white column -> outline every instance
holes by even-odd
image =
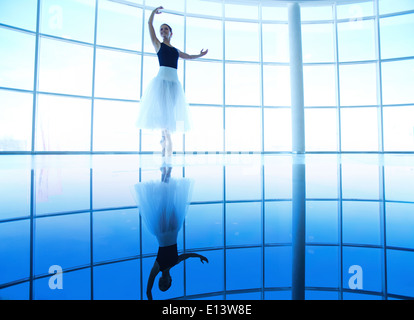
[[[292,134],[292,152],[299,153],[305,153],[304,103],[303,79],[302,48],[301,26],[300,7],[298,3],[290,3],[288,7],[289,45],[290,53],[290,71],[291,93]]]
[[[292,300],[305,300],[305,253],[306,207],[306,172],[304,159],[294,157],[292,169]]]

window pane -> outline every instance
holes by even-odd
[[[354,21],[342,23],[338,23],[338,39],[339,61],[373,60],[376,58],[375,49],[375,29],[374,20],[366,20],[364,21]]]
[[[265,106],[291,106],[290,81],[290,66],[273,66],[263,65],[263,102]]]
[[[242,19],[258,19],[258,9],[257,5],[248,5],[230,4],[226,3],[225,6],[225,17],[231,18]]]
[[[93,212],[93,257],[94,263],[125,258],[139,255],[140,247],[138,240],[140,227],[139,222],[139,210],[133,209],[116,210]]]
[[[91,43],[95,42],[94,41],[95,9],[95,0],[71,0],[67,1],[51,0],[42,0],[40,31],[44,34],[48,34],[66,38],[74,39]]]
[[[287,6],[280,6],[282,7],[276,6],[265,6],[263,3],[262,8],[262,20],[281,21],[287,21],[288,19],[288,10]]]
[[[258,108],[232,108],[228,107],[225,112],[226,112],[225,134],[226,136],[226,151],[261,151],[261,110]]]
[[[222,63],[218,63],[194,61],[188,61],[186,65],[186,81],[185,90],[187,99],[189,103],[208,104],[217,104],[221,105],[223,102],[223,67]]]
[[[205,57],[209,59],[222,59],[223,55],[223,42],[222,21],[218,20],[204,19],[197,18],[187,17],[186,42],[186,47],[185,51],[190,54],[198,54],[201,49],[208,49],[208,53]]]
[[[339,236],[338,233],[338,201],[308,201],[306,203],[306,239],[307,243],[330,243],[337,244]]]
[[[162,24],[166,23],[172,28],[173,34],[171,41],[171,45],[184,52],[184,17],[182,16],[167,13],[163,13],[155,16],[153,24],[156,35],[160,41],[162,41],[159,30]],[[146,52],[155,53],[155,50],[153,46],[151,41],[147,22],[151,14],[152,10],[146,10],[145,13],[144,36],[144,51]],[[159,6],[158,2],[154,7],[154,8]],[[172,5],[173,1],[169,1],[170,5]]]
[[[378,127],[377,108],[341,108],[341,125],[342,151],[378,151]]]
[[[30,298],[29,294],[30,288],[30,283],[28,282],[24,282],[20,284],[15,284],[15,285],[0,289],[0,294],[3,298],[5,300],[29,300]],[[4,272],[2,271],[3,274],[9,272]]]
[[[343,201],[343,214],[342,212],[343,219],[343,242],[355,244],[374,245],[381,245],[380,232],[380,208],[378,203],[373,202],[351,201]]]
[[[262,180],[261,167],[250,163],[248,166],[240,166],[234,165],[226,166],[225,171],[225,189],[226,201],[256,200],[262,199],[261,198]],[[259,205],[258,201],[254,206]],[[241,203],[242,207],[245,203]],[[246,160],[247,163],[250,160]]]
[[[188,165],[185,168],[185,177],[194,180],[191,202],[216,201],[223,201],[224,180],[223,176],[224,166],[212,165],[218,163],[215,161],[217,157],[213,155],[210,162],[206,163],[203,158],[201,165],[194,166]],[[220,213],[220,219],[217,215],[217,220],[222,221],[222,217],[221,217],[223,210],[221,202],[220,204],[198,205],[190,205],[189,210],[190,210],[186,218],[186,225],[187,227],[188,218],[195,220],[211,219],[213,214],[208,208],[215,210]],[[210,242],[210,246],[212,244],[211,240],[198,238],[191,240],[194,242],[203,243]],[[191,212],[200,212],[202,217],[191,215]],[[223,234],[215,234],[216,239],[222,238]],[[186,233],[188,233],[190,229],[186,229]],[[192,229],[190,232],[196,234]]]
[[[266,108],[264,111],[264,151],[292,151],[291,132],[291,110],[286,108],[281,109],[277,109]]]
[[[264,219],[265,235],[266,244],[273,243],[291,243],[292,239],[292,236],[291,232],[292,228],[292,205],[291,201],[274,201],[270,202],[265,202],[265,215]]]
[[[336,92],[335,67],[332,65],[321,65],[319,66],[303,66],[304,90],[304,102],[305,106],[336,106]]]
[[[414,10],[414,4],[412,0],[401,0],[397,1],[393,0],[379,0],[379,4],[380,14],[399,12],[410,10]]]
[[[95,87],[95,96],[100,97],[138,100],[140,93],[141,61],[141,56],[137,54],[127,53],[113,50],[97,49],[96,54],[96,64]]]
[[[238,22],[226,21],[225,26],[225,59],[228,60],[257,61],[259,61],[259,29],[257,23],[252,23]]]
[[[261,262],[262,254],[261,248],[239,248],[235,249],[230,249],[226,250],[226,290],[234,290],[256,288],[260,288],[262,284],[262,273],[263,267]],[[231,296],[226,299],[232,300]],[[243,268],[239,268],[242,264]],[[238,270],[237,274],[234,270]]]
[[[220,107],[190,107],[191,111],[192,121],[193,126],[191,131],[185,135],[185,145],[186,151],[223,151],[223,109]]]
[[[277,161],[272,160],[264,166],[265,199],[292,199],[292,165],[291,161],[285,161],[281,158],[277,158],[281,161]]]
[[[190,0],[192,1],[187,1],[187,13],[190,13],[199,15],[203,15],[216,16],[221,17],[222,15],[222,4],[220,3],[213,2],[201,0]]]
[[[377,94],[376,71],[376,64],[360,64],[358,65],[341,65],[339,69],[340,95],[340,106],[377,105]]]
[[[333,24],[329,23],[330,24],[302,24],[302,38],[303,58],[303,62],[334,62],[334,43]]]
[[[3,220],[21,217],[26,217],[30,216],[31,176],[31,169],[8,169],[6,170],[0,170],[0,205],[2,209],[0,213],[0,221]]]
[[[37,0],[22,0],[18,1],[1,1],[0,19],[0,23],[1,23],[33,31],[37,30],[36,29],[37,11]],[[21,9],[24,8],[24,10]]]
[[[140,51],[142,43],[141,36],[142,38],[142,9],[117,3],[110,1],[100,1],[99,5],[97,33],[97,44],[101,45],[124,48],[127,49]]]
[[[36,143],[35,145],[36,151],[90,151],[91,120],[91,101],[87,99],[70,98],[50,95],[38,95],[36,133]]]
[[[139,107],[139,103],[125,102],[115,101],[95,100],[94,108],[93,147],[94,151],[130,151],[135,152],[139,151],[139,130],[134,126],[138,116]]]
[[[1,103],[0,112],[0,151],[31,151],[32,122],[33,100],[33,94],[13,92],[13,91],[0,90],[0,99]]]
[[[413,75],[414,71],[414,60],[405,60],[407,61],[386,62],[382,63],[382,70],[383,104],[395,104],[414,103],[414,79]]]
[[[305,287],[331,287],[338,288],[339,284],[340,274],[339,260],[340,254],[338,246],[306,246],[305,260]],[[307,301],[310,297],[306,297]]]
[[[307,6],[305,5],[301,7],[301,17],[302,21],[321,20],[329,20],[333,19],[333,11],[332,6]]]
[[[140,288],[141,278],[141,273],[140,271],[141,263],[140,259],[134,259],[125,261],[101,265],[93,267],[93,300],[140,300],[141,298],[140,290],[136,289]],[[136,243],[136,238],[127,244]],[[107,242],[105,242],[103,246],[105,251]],[[114,237],[118,234],[113,233]]]
[[[414,14],[405,15],[385,18],[380,18],[381,56],[382,59],[392,58],[410,56],[414,56],[414,36],[412,31],[414,28]]]
[[[223,271],[225,266],[224,261],[224,250],[210,250],[202,252],[209,261],[208,266],[206,269],[207,264],[200,263],[197,259],[188,259],[186,262],[185,276],[186,294],[188,296],[195,294],[218,292],[223,292],[224,286],[224,275]],[[208,299],[220,299],[218,296],[212,298],[209,294]],[[204,236],[198,233],[197,238],[203,237]],[[201,273],[204,276],[200,277]]]
[[[306,198],[333,199],[338,199],[338,171],[337,154],[332,155],[324,155],[323,157],[324,161],[314,161],[306,164]]]
[[[361,163],[342,163],[341,167],[342,171],[342,195],[343,199],[377,200],[379,199],[380,185],[379,169],[378,165],[365,164]]]
[[[64,279],[64,290],[50,290],[48,283],[50,277],[41,277],[34,280],[33,285],[34,291],[33,296],[33,300],[91,300],[91,272],[89,268],[82,269],[65,273]],[[41,273],[46,274],[49,266],[45,265]],[[71,259],[75,252],[70,252],[67,259]],[[61,250],[59,246],[61,243],[55,245],[60,249],[51,249],[57,251]],[[57,260],[54,256],[49,261],[50,262]],[[70,244],[62,244],[71,249]],[[47,249],[43,249],[42,254]],[[78,247],[73,250],[76,251]],[[82,254],[88,254],[82,252]],[[84,239],[86,239],[85,235]]]
[[[350,21],[359,21],[361,17],[371,16],[374,15],[374,10],[373,1],[368,1],[366,2],[352,4],[338,5],[337,6],[337,19],[350,19]]]
[[[128,161],[123,162],[122,170],[120,170],[119,163],[112,167],[108,165],[108,157],[106,157],[100,165],[95,165],[93,170],[92,185],[92,199],[93,209],[101,209],[122,207],[131,206],[136,206],[137,204],[131,191],[131,189],[139,180],[138,168],[132,163],[136,161],[128,162],[132,165],[127,164]],[[110,159],[121,159],[117,157],[115,158],[109,158]],[[157,178],[162,174],[158,171],[159,174]],[[174,169],[171,174],[174,175]]]
[[[412,162],[405,165],[400,165],[398,166],[390,164],[391,165],[384,166],[384,182],[386,187],[385,194],[385,200],[396,201],[407,201],[414,202],[414,194],[412,191],[414,188],[414,170]]]
[[[30,228],[31,230],[30,220],[23,220],[21,221],[14,221],[2,223],[0,225],[0,258],[2,262],[0,265],[0,285],[18,280],[30,278]]]
[[[384,281],[383,281],[385,265],[384,264],[384,249],[380,248],[348,247],[349,246],[343,248],[342,260],[343,262],[342,270],[343,274],[342,278],[343,280],[343,288],[349,289],[349,282],[352,282],[351,277],[356,273],[349,272],[351,265],[356,265],[360,266],[362,270],[363,280],[361,284],[363,283],[363,290],[374,292],[378,292],[383,294],[383,288]],[[359,290],[352,289],[349,291],[354,291],[357,295]],[[366,297],[365,299],[374,300],[374,299]],[[377,299],[381,299],[380,295]],[[388,268],[387,273],[388,275]]]
[[[257,245],[261,243],[261,203],[231,203],[226,205],[226,245]]]
[[[306,151],[337,151],[337,142],[336,109],[305,109],[305,135]]]
[[[175,0],[173,1],[168,1],[168,6],[164,6],[164,9],[167,10],[171,10],[175,11],[184,12],[184,10],[185,0]],[[158,0],[145,0],[145,4],[148,8],[148,6],[155,8],[159,6],[160,4]]]
[[[276,246],[274,247],[265,247],[264,252],[265,265],[264,274],[264,285],[267,287],[292,287],[292,246]],[[289,300],[292,298],[292,294],[290,290],[279,290],[275,291],[266,291],[265,294],[264,299],[269,300]]]
[[[225,69],[225,76],[226,102],[225,100],[226,105],[260,105],[260,65],[240,64],[226,64]]]
[[[82,210],[89,210],[90,206],[90,168],[76,168],[74,165],[72,168],[64,167],[53,167],[49,162],[49,165],[35,170],[35,201],[36,199],[35,214],[37,215],[58,213]]]
[[[88,46],[78,45],[66,42],[41,38],[40,43],[39,81],[39,90],[43,91],[70,94],[90,96],[92,91],[93,52],[93,48]]]
[[[385,151],[414,151],[414,106],[404,106],[402,107],[384,107],[383,110],[384,150]]]
[[[412,231],[414,226],[414,218],[413,211],[414,207],[413,203],[386,203],[386,219],[387,245],[397,247],[414,249],[414,235]]]
[[[289,47],[288,24],[263,24],[262,27],[263,51],[263,62],[289,62]]]
[[[412,271],[414,267],[414,252],[410,251],[398,250],[393,250],[387,249],[387,289],[388,293],[390,293],[409,297],[413,297],[413,289],[414,277]]]
[[[13,31],[4,28],[0,28],[0,43],[2,44],[2,48],[0,51],[0,86],[24,89],[33,90],[34,76],[34,66],[35,44],[35,36],[20,32]]]
[[[75,214],[58,216],[41,218],[36,220],[36,229],[34,245],[34,250],[35,254],[34,261],[34,269],[36,275],[47,274],[50,266],[55,265],[59,265],[64,269],[89,264],[90,262],[90,213],[82,213],[80,214]],[[72,282],[68,278],[68,283]]]

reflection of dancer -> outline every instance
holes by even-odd
[[[135,190],[136,200],[143,218],[150,232],[156,236],[159,246],[157,257],[151,270],[147,285],[147,298],[152,301],[152,289],[154,281],[159,272],[162,272],[159,282],[159,289],[164,292],[170,288],[172,281],[170,273],[170,269],[185,259],[192,257],[198,257],[202,263],[209,262],[207,258],[196,253],[191,253],[178,255],[177,246],[177,235],[182,226],[189,204],[192,186],[192,181],[186,178],[180,179],[176,179],[170,178],[172,167],[161,167],[162,174],[161,181],[152,181],[135,184]]]
[[[190,55],[180,51],[171,45],[170,41],[173,33],[171,27],[166,24],[162,24],[160,28],[160,34],[163,40],[161,43],[157,38],[153,25],[154,14],[160,14],[163,7],[157,7],[151,14],[148,22],[151,40],[158,57],[160,68],[158,74],[150,83],[141,99],[140,112],[137,123],[137,126],[142,129],[162,129],[162,155],[172,156],[172,142],[170,133],[178,131],[188,131],[190,126],[189,115],[189,108],[185,98],[183,89],[178,79],[177,68],[178,58],[187,59],[195,59],[204,56],[209,50],[201,50],[199,55]]]

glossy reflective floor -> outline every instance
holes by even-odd
[[[177,229],[176,239],[178,254],[196,253],[207,258],[209,263],[201,263],[198,257],[190,257],[171,268],[172,286],[163,293],[159,288],[157,275],[152,291],[153,299],[408,299],[414,296],[414,155],[386,155],[368,154],[258,155],[254,154],[224,155],[175,155],[169,164],[163,164],[160,155],[0,155],[0,299],[147,299],[147,282],[159,248],[160,230],[165,227],[165,215],[174,211],[176,221],[184,221]],[[148,186],[151,181],[158,187],[137,194],[138,186]],[[147,215],[141,215],[137,207],[141,204]],[[58,275],[54,266],[62,267],[63,273]],[[179,185],[184,181],[189,182],[186,189]]]

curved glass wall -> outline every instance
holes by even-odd
[[[147,22],[150,11],[159,4],[151,0],[124,1],[120,0],[24,0],[24,4],[11,1],[1,3],[0,18],[0,102],[0,152],[159,152],[159,135],[139,130],[133,125],[138,112],[141,94],[158,69],[158,62],[149,38]],[[414,51],[412,30],[414,26],[414,4],[410,1],[374,0],[349,3],[301,4],[306,148],[307,152],[389,151],[414,152],[414,96],[413,85]],[[223,1],[182,0],[172,2],[163,14],[155,17],[155,30],[163,21],[173,26],[173,45],[188,53],[196,53],[203,48],[209,48],[208,55],[195,61],[179,61],[179,75],[191,107],[194,129],[186,135],[176,134],[173,138],[176,152],[291,152],[291,134],[288,12],[286,3],[227,3]]]
[[[303,252],[306,262],[301,268],[305,281],[303,289],[306,299],[412,299],[414,295],[414,238],[413,234],[414,174],[412,162],[387,154],[384,163],[379,162],[377,156],[347,156],[325,155],[322,163],[318,154],[299,158],[266,154],[263,165],[260,156],[250,155],[234,156],[233,163],[222,164],[220,155],[209,155],[212,161],[184,167],[174,166],[171,173],[173,179],[192,179],[194,183],[187,215],[178,236],[177,244],[180,252],[195,252],[208,257],[209,264],[202,264],[196,259],[190,259],[172,269],[173,285],[168,292],[162,292],[154,285],[154,299],[291,299],[295,285],[292,281],[296,267],[294,229],[300,222],[293,209],[300,203],[306,206]],[[13,167],[9,170],[0,170],[0,202],[2,206],[0,227],[0,299],[145,299],[147,280],[158,249],[158,242],[140,215],[130,190],[139,182],[159,181],[162,172],[150,161],[142,161],[137,169],[137,159],[122,155],[122,171],[118,162],[112,163],[99,157],[93,160],[93,168],[89,167],[89,157],[76,156],[76,166],[59,166],[57,159],[44,160],[33,169]],[[64,290],[50,290],[49,283],[52,265],[62,266],[64,273]],[[352,266],[360,266],[363,272],[359,290],[352,287]],[[305,191],[298,198],[296,191],[301,188]],[[189,155],[196,162],[200,155]],[[73,155],[64,160],[73,163]]]

